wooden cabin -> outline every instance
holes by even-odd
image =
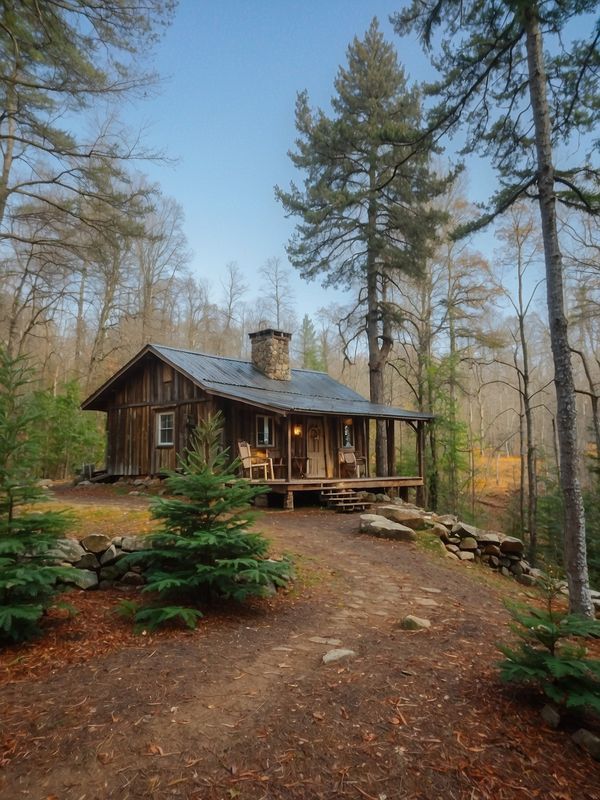
[[[424,427],[431,419],[430,415],[374,404],[322,372],[290,368],[289,353],[290,334],[270,329],[251,334],[252,361],[246,361],[150,344],[83,402],[82,409],[107,412],[107,442],[106,471],[109,476],[159,475],[166,469],[175,469],[197,423],[219,409],[225,416],[224,445],[235,458],[240,455],[245,442],[249,447],[254,464],[268,463],[268,469],[246,469],[249,478],[268,483],[272,491],[284,494],[285,507],[293,507],[293,492],[340,487],[406,491],[408,487],[422,487]],[[374,476],[371,461],[369,429],[372,420],[386,419],[390,465],[395,463],[396,423],[410,426],[417,449],[418,476],[397,476],[392,466],[389,476]]]

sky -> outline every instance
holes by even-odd
[[[163,77],[158,88],[144,100],[124,110],[129,125],[142,129],[146,146],[164,151],[174,164],[148,164],[143,170],[183,207],[185,218],[185,230],[193,256],[190,267],[195,276],[208,281],[213,288],[212,300],[219,301],[221,275],[227,263],[238,262],[250,287],[249,299],[258,294],[260,285],[259,270],[270,257],[281,257],[286,264],[285,246],[295,227],[273,195],[275,183],[287,189],[291,180],[301,181],[287,155],[295,140],[294,106],[297,92],[306,89],[312,105],[328,108],[338,67],[346,62],[346,49],[355,36],[363,37],[374,15],[378,18],[385,37],[394,43],[410,80],[433,78],[432,71],[417,42],[397,38],[388,18],[402,4],[372,0],[181,0],[173,23],[151,57],[150,65]],[[290,266],[298,318],[341,299],[340,293],[303,281]],[[470,180],[476,200],[478,184],[489,186],[490,172],[481,166]]]

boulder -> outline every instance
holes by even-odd
[[[473,551],[477,550],[477,540],[472,537],[466,537],[461,540],[459,547],[460,551]]]
[[[442,524],[437,522],[433,522],[427,523],[430,528],[431,532],[439,536],[441,540],[445,542],[449,542],[449,535],[448,528]]]
[[[103,581],[114,581],[119,579],[128,571],[128,567],[121,562],[117,562],[108,566],[103,566],[101,569],[101,577]]]
[[[500,555],[500,549],[498,545],[492,544],[486,544],[483,550],[485,555],[496,556],[496,557]]]
[[[500,545],[500,549],[502,554],[506,554],[517,555],[520,557],[523,552],[524,546],[522,540],[514,537],[510,537],[506,536],[502,541]]]
[[[589,753],[590,756],[595,760],[600,761],[600,737],[588,730],[581,728],[572,735],[572,739],[576,744]]]
[[[551,728],[556,729],[558,728],[560,724],[561,718],[559,713],[555,707],[547,704],[542,708],[541,715],[544,720]]]
[[[475,557],[474,552],[470,551],[461,551],[458,555],[459,559],[462,561],[474,561]]]
[[[416,541],[416,532],[411,528],[377,515],[366,514],[361,516],[360,531],[366,533],[379,537],[390,539],[396,541]]]
[[[148,549],[150,545],[146,537],[140,536],[123,536],[121,544],[122,550],[126,552],[135,552]]]
[[[357,655],[355,651],[348,649],[335,649],[329,651],[322,656],[322,663],[326,664],[349,660],[353,658]]]
[[[461,538],[470,537],[477,539],[478,535],[481,531],[475,527],[462,522],[457,522],[453,527],[451,531],[452,534]]]
[[[453,560],[459,561],[460,560],[459,555],[453,552],[447,551],[446,554],[446,558]]]
[[[72,568],[72,574],[64,582],[85,590],[95,588],[99,585],[98,577],[95,571]]]
[[[446,550],[452,553],[457,553],[460,551],[460,547],[458,545],[452,544],[446,544],[445,546]]]
[[[145,578],[140,574],[138,572],[128,571],[120,578],[120,583],[126,586],[141,586],[145,584]]]
[[[451,530],[458,521],[454,515],[446,514],[448,515],[440,515],[434,514],[431,516],[432,522],[437,523],[443,525],[446,529]]]
[[[505,577],[510,577],[510,573],[509,571],[505,566],[501,566],[500,569],[501,574]]]
[[[499,532],[491,531],[479,530],[476,538],[481,545],[493,545],[498,546],[502,540],[503,536]]]
[[[55,540],[51,549],[47,551],[47,556],[58,561],[74,564],[82,558],[85,552],[79,543],[73,539],[64,538]]]
[[[108,549],[111,544],[111,539],[104,534],[98,533],[92,533],[80,540],[83,547],[88,551],[95,554],[99,554]]]
[[[378,514],[391,521],[416,530],[426,527],[426,523],[424,519],[424,513],[418,510],[415,510],[395,505],[383,506],[378,509]]]
[[[523,570],[519,562],[513,562],[510,567],[509,570],[513,575],[518,577],[523,575]]]
[[[100,557],[100,565],[108,565],[115,562],[121,554],[113,542],[109,547]]]
[[[535,577],[529,574],[524,573],[517,576],[517,581],[521,584],[525,586],[534,586],[537,582]]]
[[[490,555],[489,558],[489,562],[488,562],[492,568],[496,568],[497,569],[500,565],[500,561],[498,557],[494,555]]]
[[[95,554],[90,552],[86,552],[74,565],[76,568],[84,570],[96,570],[99,566],[99,562]]]
[[[400,628],[407,630],[414,630],[427,629],[431,627],[431,622],[427,619],[417,617],[413,615],[408,615],[402,619],[399,624]]]

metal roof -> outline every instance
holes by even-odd
[[[282,381],[268,378],[249,362],[231,358],[204,354],[182,349],[158,345],[149,345],[83,403],[82,408],[101,408],[111,385],[147,352],[151,352],[184,374],[208,393],[273,410],[280,413],[299,412],[329,414],[342,414],[393,419],[418,420],[432,420],[432,415],[371,403],[360,395],[322,372],[292,368],[290,381]]]

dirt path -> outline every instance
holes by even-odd
[[[600,770],[562,734],[540,728],[536,713],[498,688],[493,663],[497,657],[493,642],[505,635],[506,614],[498,597],[508,582],[454,565],[414,547],[355,535],[357,518],[316,511],[268,512],[259,526],[271,537],[277,550],[292,552],[298,560],[303,588],[269,607],[260,606],[193,633],[143,640],[140,645],[98,655],[88,663],[59,670],[37,681],[16,682],[2,688],[2,733],[25,737],[28,748],[0,772],[0,797],[66,800],[160,798],[377,798],[557,798],[600,798]],[[431,630],[407,633],[397,623],[408,612],[431,619]],[[335,647],[351,648],[357,655],[351,661],[322,665],[322,655]]]

